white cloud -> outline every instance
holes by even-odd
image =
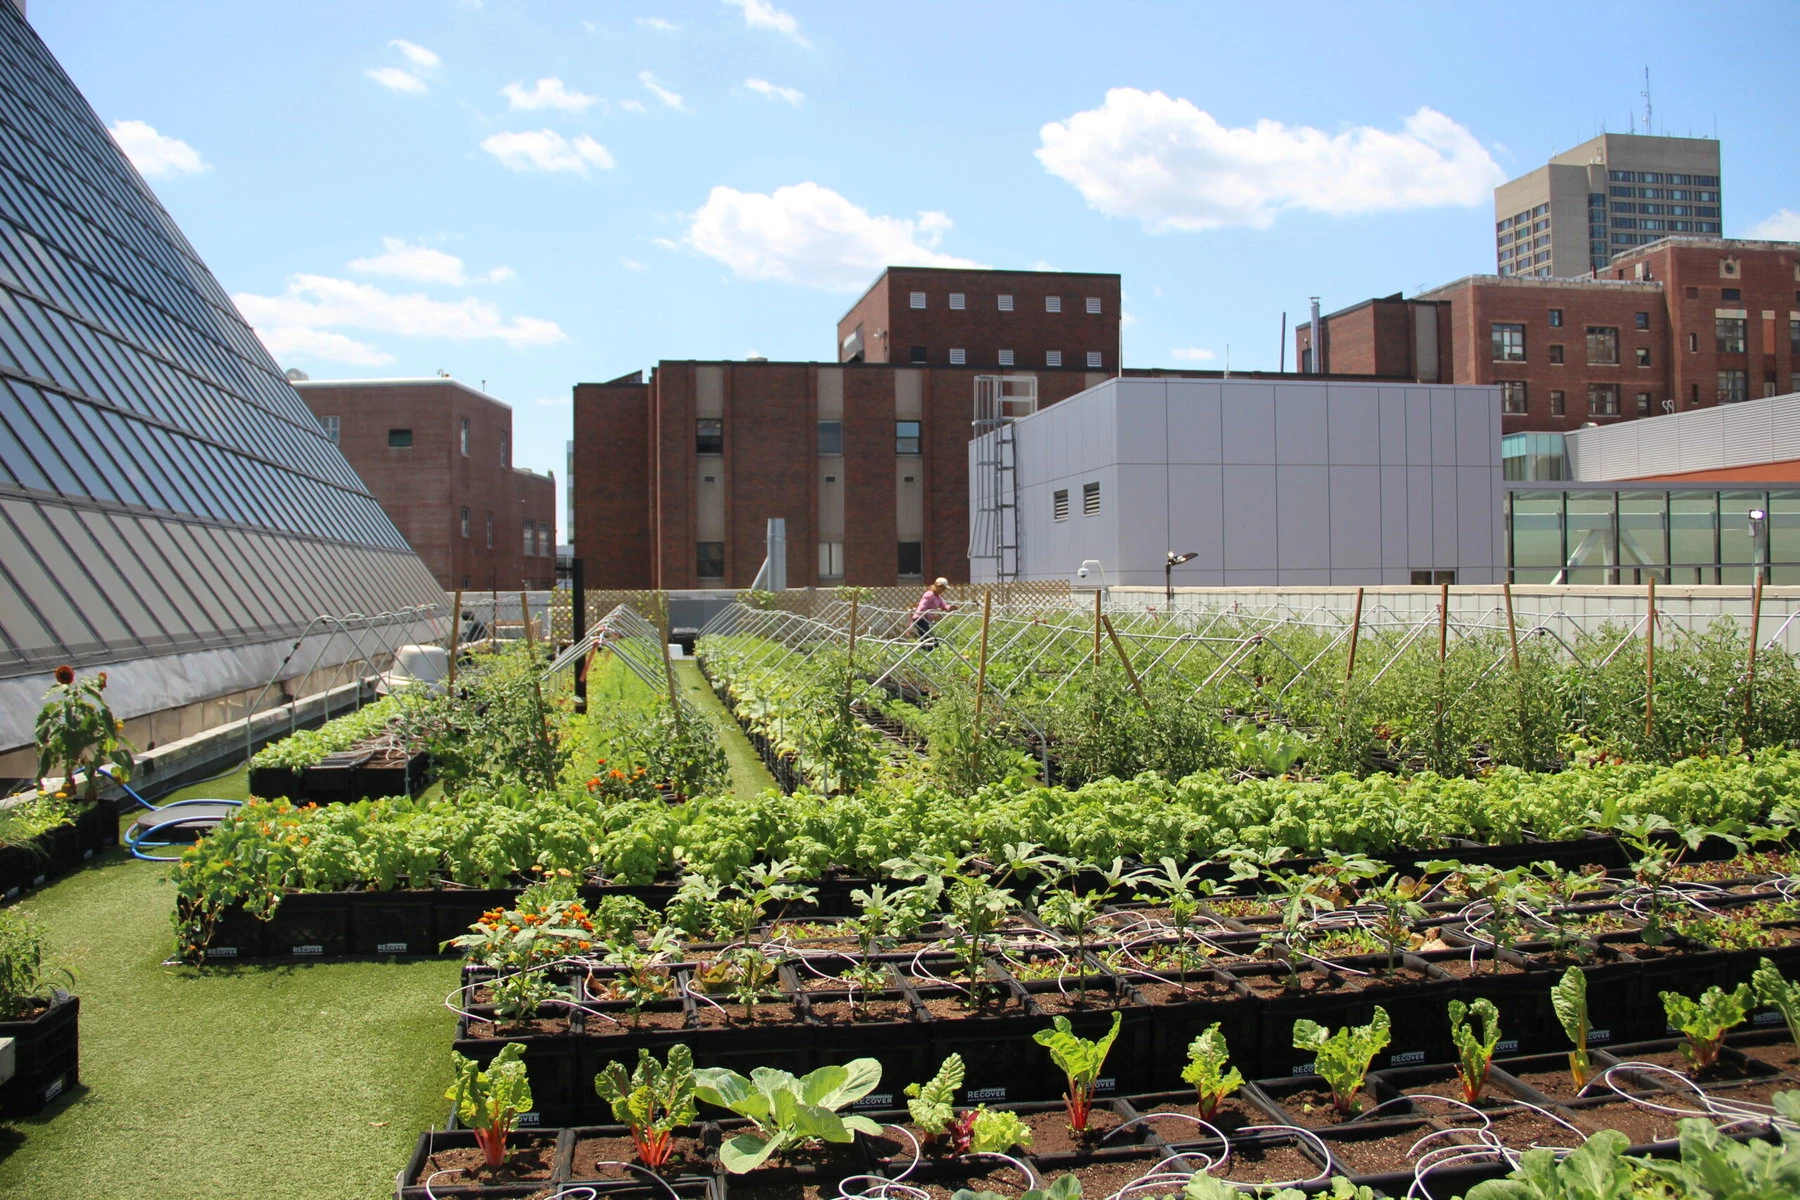
[[[492,269],[485,275],[485,281],[491,283],[503,282],[514,278],[516,273],[512,267],[502,265]]]
[[[643,113],[647,112],[647,108],[641,101],[634,99],[629,99],[620,102],[620,108],[624,110],[639,113]]]
[[[1171,350],[1171,357],[1178,361],[1201,362],[1207,362],[1215,360],[1217,354],[1212,349],[1188,347],[1190,348],[1175,348]]]
[[[425,94],[429,91],[427,85],[415,75],[396,67],[379,67],[366,70],[364,75],[392,91],[410,94]]]
[[[791,14],[776,8],[766,0],[722,0],[728,5],[742,10],[746,26],[753,29],[766,29],[779,33],[803,47],[810,47],[810,42],[800,33],[798,20]]]
[[[466,283],[463,260],[442,250],[421,245],[410,245],[403,238],[383,237],[383,254],[352,260],[348,265],[351,270],[362,273],[392,276],[420,282],[460,286]]]
[[[1317,129],[1261,119],[1254,127],[1228,128],[1189,101],[1133,88],[1114,88],[1099,107],[1041,127],[1037,157],[1046,169],[1078,189],[1091,207],[1108,215],[1138,219],[1150,232],[1198,231],[1230,226],[1269,227],[1283,209],[1299,208],[1341,216],[1442,206],[1484,204],[1505,174],[1465,127],[1431,108],[1419,108],[1397,133],[1363,126],[1332,135]]]
[[[645,271],[647,268],[645,264],[639,261],[631,259],[621,259],[621,265],[628,270],[639,272]]]
[[[779,99],[797,108],[804,100],[804,93],[795,88],[775,85],[761,78],[747,78],[743,86],[770,99]]]
[[[777,189],[771,194],[748,193],[717,185],[692,220],[685,238],[687,245],[727,265],[739,277],[756,280],[777,280],[836,290],[858,290],[887,265],[976,267],[973,261],[938,252],[936,248],[952,222],[942,212],[924,212],[915,219],[873,215],[832,190],[810,181]]]
[[[520,83],[512,82],[503,87],[500,94],[507,96],[511,110],[532,110],[547,108],[575,112],[580,112],[600,101],[597,96],[568,90],[560,78],[550,77],[537,80],[533,90],[527,91]]]
[[[119,120],[108,128],[114,140],[141,174],[148,178],[163,178],[209,171],[211,167],[194,148],[182,140],[162,134],[146,122],[138,120]]]
[[[1139,319],[1136,314],[1128,310],[1121,309],[1119,320],[1121,327],[1128,327],[1137,324]]]
[[[540,406],[549,407],[569,407],[573,401],[570,395],[561,395],[560,396],[540,397],[535,398],[535,403]]]
[[[684,112],[684,100],[681,95],[663,86],[652,72],[647,70],[639,72],[639,79],[652,94],[667,107]]]
[[[680,26],[661,17],[639,17],[636,22],[638,27],[658,32],[671,33],[679,31]]]
[[[1748,229],[1743,236],[1750,239],[1765,240],[1800,241],[1800,211],[1784,208]]]
[[[679,243],[673,240],[662,237],[653,238],[653,244],[665,250],[677,250],[681,248]]]
[[[585,176],[591,168],[612,169],[616,162],[606,148],[586,134],[580,135],[571,140],[552,130],[535,131],[502,132],[492,135],[480,143],[481,148],[493,155],[508,169],[518,171],[574,172]]]
[[[457,301],[435,300],[421,294],[396,295],[366,283],[311,274],[290,275],[283,293],[274,297],[238,292],[232,299],[274,355],[305,353],[318,357],[372,365],[393,360],[384,352],[335,331],[343,329],[460,341],[498,340],[516,349],[549,345],[568,340],[555,321],[525,316],[505,317],[493,306],[469,296]]]
[[[390,47],[397,49],[414,66],[422,68],[435,68],[441,64],[441,57],[429,49],[404,39],[393,39],[388,43]]]

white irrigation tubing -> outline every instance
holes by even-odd
[[[1151,1174],[1158,1173],[1167,1163],[1192,1159],[1202,1161],[1205,1165],[1199,1169],[1208,1173],[1223,1166],[1229,1161],[1231,1153],[1231,1143],[1224,1133],[1205,1119],[1184,1113],[1173,1112],[1143,1114],[1114,1128],[1102,1138],[1103,1143],[1134,1125],[1161,1119],[1176,1119],[1190,1122],[1210,1132],[1223,1149],[1223,1153],[1216,1158],[1202,1150],[1181,1153],[1164,1159],[1152,1168]],[[1146,1176],[1125,1187],[1127,1191],[1142,1182]],[[1204,1141],[1198,1144],[1204,1146],[1210,1143]]]
[[[1329,1177],[1331,1156],[1328,1149],[1320,1137],[1310,1130],[1298,1126],[1278,1124],[1243,1126],[1237,1131],[1240,1137],[1252,1133],[1273,1132],[1278,1136],[1294,1136],[1311,1143],[1316,1148],[1318,1155],[1327,1165],[1311,1176],[1296,1180],[1266,1182],[1256,1185],[1260,1188],[1306,1187],[1324,1181]]]
[[[1614,1092],[1635,1106],[1664,1115],[1680,1118],[1703,1118],[1723,1122],[1725,1128],[1752,1122],[1782,1129],[1800,1132],[1800,1124],[1777,1115],[1773,1107],[1754,1102],[1730,1100],[1708,1092],[1682,1073],[1660,1065],[1639,1061],[1625,1061],[1608,1068],[1599,1076]],[[1628,1092],[1613,1077],[1615,1072],[1635,1074],[1653,1079],[1666,1076],[1660,1084],[1675,1091],[1689,1093],[1700,1101],[1702,1109],[1657,1103],[1643,1093]]]
[[[922,1188],[903,1183],[922,1162],[922,1151],[917,1138],[904,1126],[890,1124],[882,1128],[896,1131],[903,1135],[912,1146],[912,1160],[905,1170],[891,1180],[867,1174],[849,1176],[839,1181],[838,1200],[891,1200],[895,1197],[902,1197],[906,1200],[928,1200],[929,1193]],[[876,1186],[862,1190],[852,1190],[849,1184],[866,1180]]]
[[[969,994],[969,989],[962,987],[951,980],[942,978],[936,975],[920,961],[931,949],[927,947],[919,950],[915,955],[910,965],[911,973],[915,978],[920,977],[931,980],[967,995]]]

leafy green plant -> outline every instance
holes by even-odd
[[[1413,924],[1425,916],[1426,910],[1421,899],[1430,890],[1424,880],[1395,874],[1376,887],[1368,889],[1362,898],[1363,902],[1375,908],[1374,929],[1385,947],[1387,956],[1386,971],[1392,975],[1399,955],[1410,943]]]
[[[1587,999],[1587,978],[1579,967],[1570,966],[1551,990],[1552,1008],[1573,1046],[1568,1056],[1573,1084],[1579,1090],[1585,1088],[1592,1074],[1587,1048],[1590,1026]]]
[[[1390,1018],[1384,1007],[1375,1005],[1370,1024],[1359,1026],[1345,1026],[1333,1032],[1309,1019],[1296,1020],[1293,1030],[1293,1045],[1297,1049],[1313,1052],[1316,1056],[1314,1069],[1326,1082],[1332,1094],[1334,1108],[1341,1114],[1350,1115],[1356,1111],[1356,1099],[1374,1057],[1390,1044]]]
[[[466,962],[496,972],[491,987],[496,1019],[500,1025],[512,1025],[532,1019],[544,1003],[564,996],[564,987],[547,970],[555,962],[592,947],[593,925],[572,884],[538,884],[523,890],[514,910],[489,910],[471,926],[470,932],[443,944],[463,950]]]
[[[1082,1190],[1079,1178],[1072,1173],[1061,1177],[1047,1185],[1027,1190],[1018,1196],[1016,1200],[1081,1200]],[[952,1194],[951,1200],[1011,1200],[999,1193],[983,1190],[979,1190],[959,1189]]]
[[[1211,1026],[1193,1039],[1188,1048],[1188,1062],[1181,1074],[1182,1079],[1196,1090],[1198,1115],[1203,1119],[1211,1119],[1225,1099],[1240,1088],[1244,1081],[1237,1068],[1228,1066],[1229,1050],[1219,1022],[1214,1022]]]
[[[1623,1153],[1630,1140],[1617,1130],[1603,1130],[1591,1136],[1578,1148],[1559,1160],[1554,1150],[1532,1149],[1520,1156],[1518,1167],[1505,1179],[1483,1181],[1471,1189],[1463,1200],[1636,1200],[1644,1194],[1636,1187],[1636,1170],[1630,1158]]]
[[[1027,1149],[1031,1148],[1033,1137],[1032,1130],[1017,1113],[1007,1110],[991,1110],[982,1104],[966,1116],[966,1146],[961,1136],[956,1140],[960,1153],[993,1154],[1004,1153],[1016,1147]]]
[[[533,1098],[523,1059],[524,1044],[509,1041],[490,1062],[485,1070],[474,1060],[452,1050],[452,1063],[456,1078],[444,1096],[455,1103],[459,1122],[474,1133],[486,1166],[493,1169],[505,1161],[506,1142],[520,1114],[532,1110]]]
[[[103,694],[108,682],[104,670],[89,680],[78,680],[74,669],[66,665],[55,668],[55,683],[47,693],[36,720],[37,775],[40,788],[47,777],[60,776],[59,799],[74,795],[76,775],[83,774],[82,799],[92,802],[98,798],[103,766],[120,778],[128,778],[134,764],[133,749],[123,736],[123,723],[116,718]]]
[[[1203,875],[1206,863],[1194,863],[1183,869],[1173,857],[1164,854],[1158,861],[1159,871],[1144,870],[1137,878],[1137,883],[1149,891],[1137,893],[1135,898],[1141,902],[1159,904],[1167,911],[1176,942],[1172,950],[1179,975],[1177,981],[1180,990],[1185,996],[1188,986],[1187,973],[1205,962],[1206,955],[1196,950],[1191,932],[1206,897],[1229,892],[1231,887]]]
[[[65,968],[54,965],[49,958],[49,935],[41,921],[29,912],[15,907],[0,909],[0,1020],[24,1020],[41,1004],[48,1001],[57,982],[73,983],[73,975]]]
[[[1660,992],[1669,1024],[1681,1032],[1687,1040],[1682,1052],[1695,1072],[1703,1070],[1715,1064],[1727,1031],[1744,1021],[1755,1000],[1750,985],[1741,983],[1733,991],[1727,992],[1716,986],[1710,987],[1696,1000],[1671,991]]]
[[[1109,1031],[1099,1039],[1089,1040],[1075,1035],[1067,1016],[1055,1016],[1052,1029],[1035,1032],[1034,1041],[1048,1049],[1054,1063],[1066,1075],[1067,1087],[1064,1097],[1070,1128],[1079,1134],[1086,1131],[1098,1079],[1106,1058],[1121,1028],[1123,1014],[1114,1011]]]
[[[637,1068],[628,1076],[623,1064],[614,1060],[594,1079],[595,1092],[610,1105],[615,1120],[630,1127],[632,1139],[643,1165],[654,1169],[665,1165],[673,1149],[673,1129],[694,1119],[697,1113],[691,1050],[679,1042],[668,1049],[665,1063],[658,1063],[649,1049],[640,1047]]]
[[[761,946],[739,945],[723,950],[712,963],[695,970],[691,987],[705,994],[729,994],[733,1001],[744,1007],[747,1016],[754,1017],[754,1010],[759,1001],[776,990],[778,979],[778,963]]]
[[[857,1132],[878,1135],[881,1127],[870,1118],[858,1114],[842,1115],[837,1111],[867,1095],[881,1081],[880,1061],[863,1057],[842,1065],[824,1066],[799,1079],[787,1071],[757,1067],[748,1078],[726,1068],[706,1068],[694,1071],[695,1093],[700,1100],[728,1110],[750,1121],[755,1130],[730,1137],[719,1149],[719,1161],[730,1173],[741,1174],[756,1169],[782,1150],[812,1138],[831,1143],[850,1143]]]
[[[947,1056],[932,1079],[923,1084],[913,1083],[906,1086],[907,1108],[914,1123],[929,1139],[946,1135],[955,1117],[954,1100],[956,1091],[963,1086],[965,1075],[965,1065],[960,1055],[953,1053]]]
[[[1758,968],[1752,974],[1751,984],[1759,1003],[1777,1008],[1787,1025],[1791,1038],[1800,1043],[1800,984],[1786,979],[1771,959],[1765,957],[1760,960]]]
[[[1471,1005],[1453,998],[1447,1006],[1452,1036],[1458,1055],[1458,1071],[1466,1103],[1474,1104],[1480,1100],[1487,1086],[1491,1062],[1500,1038],[1499,1016],[1497,1007],[1487,998],[1479,997]],[[1471,1017],[1481,1022],[1480,1036],[1475,1033]]]
[[[1377,1194],[1371,1186],[1354,1184],[1348,1177],[1334,1176],[1329,1180],[1326,1191],[1309,1193],[1296,1188],[1258,1189],[1254,1194],[1264,1200],[1317,1200],[1322,1197],[1326,1200],[1376,1200]],[[1181,1200],[1243,1200],[1246,1192],[1230,1182],[1202,1173],[1194,1173],[1179,1194]]]

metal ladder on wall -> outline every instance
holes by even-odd
[[[972,565],[981,560],[991,564],[992,578],[997,582],[1014,582],[1018,580],[1021,533],[1017,467],[1017,445],[1013,422],[1036,411],[1037,379],[1029,376],[982,376],[976,376],[972,432],[976,444],[972,483],[971,534],[968,554]]]

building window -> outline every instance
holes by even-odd
[[[723,421],[719,418],[699,418],[696,422],[696,454],[712,455],[723,454]]]
[[[1097,481],[1083,484],[1083,510],[1084,516],[1091,516],[1098,515],[1101,510],[1100,485]]]
[[[1746,349],[1746,319],[1739,317],[1717,317],[1715,321],[1716,335],[1716,350],[1720,353],[1744,353]]]
[[[1549,395],[1550,412],[1551,416],[1565,416],[1566,408],[1565,392],[1560,390],[1552,390]]]
[[[460,512],[460,534],[462,538],[466,539],[470,536],[471,528],[471,511],[469,507],[463,506]]]
[[[388,447],[393,448],[410,448],[413,444],[413,431],[409,428],[403,429],[389,429],[388,434]]]
[[[1002,349],[998,351],[998,363],[1002,366],[1011,366],[1015,365],[1014,354],[1013,350],[1009,349]]]
[[[506,467],[510,466],[510,440],[508,435],[502,435],[499,440],[500,460],[501,467]]]
[[[1090,297],[1085,300],[1086,312],[1092,315],[1098,315],[1102,313],[1102,303],[1101,298],[1095,297]]]
[[[1741,301],[1741,289],[1735,288],[1723,288],[1721,291],[1721,300],[1731,302]]]
[[[1687,335],[1688,352],[1697,352],[1698,348],[1698,337],[1697,333],[1691,332]]]
[[[1651,412],[1651,394],[1647,392],[1638,392],[1635,397],[1637,416],[1649,416]]]
[[[1046,351],[1046,367],[1062,367],[1062,356],[1060,351],[1056,350]]]
[[[1691,385],[1690,407],[1696,408],[1701,405],[1700,385],[1697,382]]]
[[[493,514],[491,510],[486,514],[485,537],[485,544],[487,548],[492,549],[494,545],[493,537],[494,533],[494,529]]]
[[[1649,312],[1636,312],[1634,318],[1635,328],[1639,330],[1649,330]]]
[[[1616,384],[1590,384],[1588,390],[1588,406],[1590,416],[1619,416],[1620,387]]]
[[[1045,311],[1048,313],[1061,313],[1061,300],[1059,296],[1047,296],[1045,299]]]
[[[822,420],[817,422],[817,430],[818,454],[822,456],[834,456],[843,454],[843,423],[837,420]]]
[[[462,418],[460,424],[460,454],[466,458],[469,454],[470,432],[470,422],[468,418]]]
[[[904,420],[895,422],[896,447],[895,451],[897,455],[919,455],[921,451],[921,422],[914,420]]]
[[[1052,513],[1053,521],[1064,521],[1068,519],[1069,513],[1069,493],[1067,489],[1058,489],[1053,492],[1052,501]]]
[[[1548,356],[1550,364],[1564,364],[1564,346],[1561,344],[1550,344],[1548,347]]]
[[[844,574],[844,544],[840,542],[820,542],[818,548],[818,574],[820,578],[829,579],[841,578]]]
[[[912,346],[910,349],[910,361],[913,363],[926,363],[928,360],[928,354],[927,347],[921,346]]]
[[[1007,312],[1014,311],[1014,297],[1010,294],[1001,294],[997,296],[998,307],[998,311]]]
[[[1587,353],[1587,360],[1590,365],[1615,365],[1619,364],[1618,343],[1618,329],[1614,327],[1595,327],[1591,326],[1586,329]]]
[[[953,310],[961,311],[966,309],[966,297],[964,293],[956,293],[954,292],[949,294],[949,308]]]
[[[1800,371],[1796,371],[1791,374],[1790,379],[1790,393],[1800,393]]]
[[[1800,319],[1790,319],[1789,326],[1790,353],[1795,356],[1800,357]]]
[[[912,292],[910,295],[910,308],[916,310],[922,310],[926,308],[926,293],[920,292]]]
[[[897,573],[901,578],[921,578],[923,574],[922,543],[918,542],[898,542]]]
[[[527,518],[524,522],[523,531],[523,554],[527,557],[534,556],[536,541],[536,520]]]
[[[1646,368],[1651,366],[1650,350],[1645,347],[1639,347],[1635,349],[1636,365],[1641,368]]]
[[[1491,325],[1492,361],[1524,361],[1526,356],[1525,349],[1525,328],[1523,324],[1496,323]]]
[[[1103,353],[1099,351],[1089,351],[1086,355],[1086,366],[1090,369],[1103,369]]]
[[[949,360],[951,365],[966,365],[966,350],[962,348],[952,348],[949,352]]]
[[[542,557],[550,556],[552,552],[551,539],[551,527],[549,521],[543,521],[538,523],[537,548],[537,554]]]
[[[1734,403],[1748,400],[1747,372],[1743,370],[1722,370],[1718,372],[1717,397],[1719,403]]]
[[[318,421],[322,430],[329,441],[334,445],[339,444],[340,426],[340,418],[335,415],[318,416]]]
[[[1509,415],[1521,415],[1527,413],[1527,384],[1522,381],[1502,381],[1500,385],[1502,389],[1503,413]]]
[[[713,580],[723,579],[725,573],[724,562],[724,542],[697,542],[696,547],[696,574],[698,578]]]
[[[1559,308],[1548,309],[1548,325],[1553,328],[1560,327],[1563,325],[1563,311]]]

